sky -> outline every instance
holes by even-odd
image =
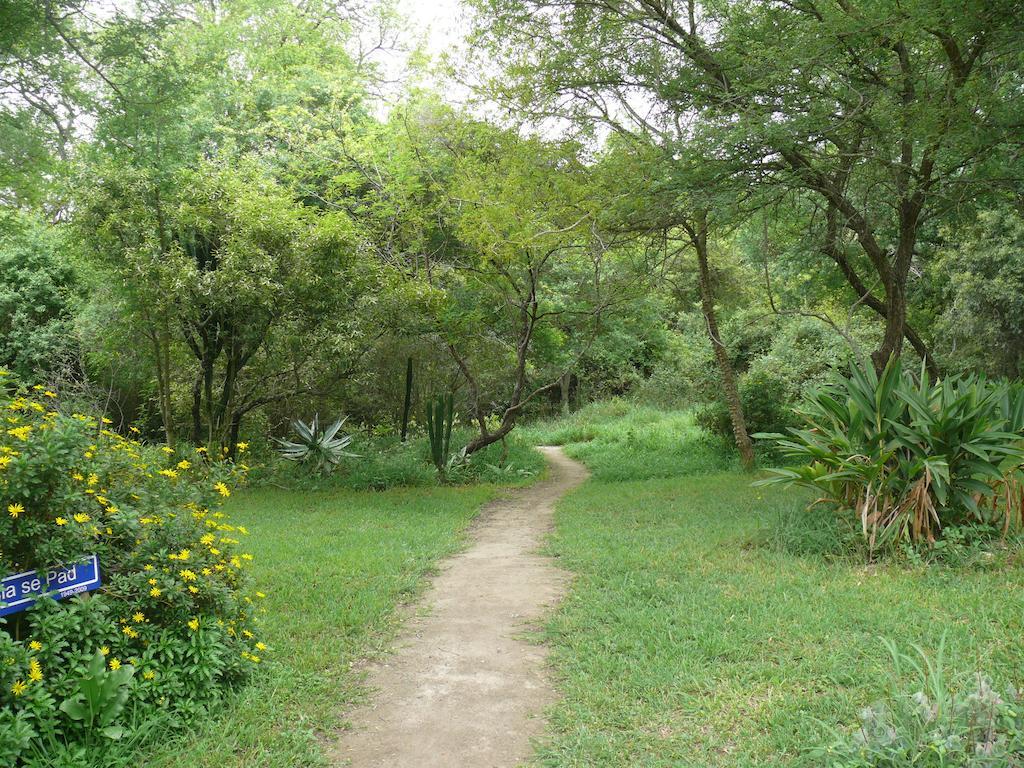
[[[401,14],[409,20],[415,36],[417,29],[425,36],[427,51],[436,56],[462,41],[465,33],[465,11],[458,0],[400,0],[399,7]]]

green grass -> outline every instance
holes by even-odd
[[[933,654],[945,634],[947,668],[956,675],[984,669],[1000,683],[1021,682],[1024,570],[1021,565],[978,569],[864,565],[850,558],[798,555],[784,547],[759,545],[778,520],[800,515],[807,498],[789,491],[751,488],[749,477],[732,471],[693,476],[692,466],[682,462],[676,477],[615,482],[632,468],[640,478],[649,477],[651,465],[663,471],[680,449],[608,463],[622,444],[621,435],[578,417],[562,434],[590,440],[567,448],[593,466],[596,477],[562,501],[557,510],[557,531],[549,548],[575,576],[571,593],[548,627],[552,661],[563,699],[551,712],[548,733],[534,760],[545,767],[796,766],[809,763],[805,750],[825,740],[830,727],[855,723],[858,710],[885,694],[889,658],[878,637],[918,644]],[[616,416],[619,423],[647,424],[648,435],[663,430],[644,412]],[[664,429],[687,424],[679,414],[667,414]],[[558,437],[559,425],[546,425],[549,436]]]
[[[324,478],[313,476],[303,467],[279,458],[268,445],[254,460],[256,466],[252,478],[255,483],[273,484],[296,489],[343,488],[358,490],[381,490],[400,487],[434,487],[440,484],[438,475],[429,459],[428,439],[420,434],[403,444],[396,435],[373,436],[357,433],[350,449],[358,457],[345,459],[335,472]],[[466,465],[457,468],[447,479],[448,484],[490,483],[515,484],[529,481],[543,472],[545,465],[543,457],[532,448],[534,444],[517,430],[510,435],[505,446],[498,442],[474,454]],[[468,442],[476,433],[470,429],[460,428],[453,431],[451,443],[453,452]]]
[[[587,464],[596,479],[608,481],[654,479],[712,472],[738,464],[731,452],[717,439],[706,435],[695,425],[692,414],[686,411],[661,411],[651,407],[635,405],[623,399],[589,405],[565,419],[534,424],[524,428],[524,437],[536,444],[562,445],[568,455]]]
[[[493,485],[455,488],[417,488],[376,493],[341,490],[304,493],[279,490],[248,491],[232,498],[229,510],[234,522],[250,527],[247,543],[256,557],[252,574],[258,588],[266,593],[262,638],[272,649],[259,676],[197,730],[148,754],[142,764],[152,768],[313,768],[324,764],[321,736],[330,739],[344,710],[363,695],[352,663],[385,650],[397,625],[396,607],[415,598],[438,559],[459,549],[466,527],[480,506],[497,493]]]

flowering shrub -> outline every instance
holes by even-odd
[[[98,556],[104,586],[96,593],[60,602],[45,597],[29,609],[0,618],[0,765],[52,765],[54,752],[89,756],[89,765],[101,765],[104,749],[127,734],[125,725],[142,723],[159,712],[161,717],[193,717],[261,660],[264,647],[254,636],[253,621],[260,593],[246,594],[245,566],[252,556],[240,550],[245,527],[232,525],[218,507],[244,471],[232,463],[208,461],[201,451],[148,447],[110,431],[106,421],[60,411],[54,392],[20,386],[5,372],[0,380],[0,577]],[[81,701],[86,691],[105,691],[118,706],[100,717]],[[106,661],[98,672],[95,667],[97,653]]]
[[[969,684],[955,690],[948,685],[942,669],[941,655],[934,663],[918,648],[914,657],[898,651],[891,642],[886,642],[893,660],[894,683],[904,671],[913,670],[919,679],[919,688],[909,695],[895,687],[888,701],[863,709],[856,726],[837,735],[833,744],[815,751],[816,764],[833,768],[943,768],[951,765],[969,768],[1019,768],[1024,765],[1024,697],[1015,688],[1001,694],[984,675],[974,675]]]

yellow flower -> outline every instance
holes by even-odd
[[[195,449],[196,454],[203,454],[207,453],[207,449],[204,447],[200,446]]]
[[[56,398],[58,396],[53,391],[47,390],[43,393],[46,397],[52,398]]]
[[[109,653],[109,647],[107,646],[102,646],[99,650],[101,651],[100,652],[103,656],[107,656]]]
[[[158,597],[162,594],[162,590],[158,587],[154,587],[149,592],[150,596],[154,597]]]
[[[20,680],[14,682],[11,688],[11,692],[16,696],[20,696],[27,690],[28,686],[27,684]]]
[[[91,518],[88,514],[82,513],[78,513],[73,516],[73,518],[76,522],[82,524],[89,522]]]
[[[249,447],[247,442],[240,442],[238,443],[237,443],[236,447],[239,452],[244,452]]]
[[[40,682],[43,678],[43,676],[40,663],[35,659],[31,659],[29,663],[29,670],[28,677],[33,682]]]
[[[224,497],[230,497],[231,493],[228,487],[222,482],[219,482],[214,485],[214,489],[217,490],[220,495]]]
[[[99,478],[95,473],[91,473],[88,478],[87,483],[90,486],[97,485]]]
[[[175,470],[169,469],[163,469],[158,472],[159,475],[165,476],[172,479],[177,478],[178,474]]]
[[[188,622],[188,626],[192,631],[196,631],[199,629],[200,623],[197,618],[193,618]]]
[[[34,651],[42,651],[43,647],[42,643],[36,640],[32,640],[29,644],[30,649]]]
[[[135,612],[132,618],[136,623],[140,623],[145,622],[145,615],[141,612]]]
[[[71,475],[72,479],[79,482],[84,480],[84,476],[80,473],[76,472]]]
[[[11,457],[7,455],[0,457],[0,469],[6,468],[11,461]]]
[[[179,576],[185,581],[195,581],[197,578],[196,574],[192,571],[188,569],[184,569],[179,572]]]
[[[176,464],[177,468],[182,470],[186,470],[191,467],[191,463],[187,460],[182,460]]]
[[[114,658],[109,661],[109,666],[111,670],[115,671],[119,669],[122,665],[119,659]]]
[[[166,446],[162,446],[161,450],[165,453],[169,455],[173,454],[174,453],[174,449],[169,446],[164,445]]]
[[[58,517],[54,520],[58,526],[62,526],[66,525],[68,521],[63,517]]]
[[[20,514],[24,512],[24,508],[22,504],[18,503],[13,503],[8,506],[8,512],[12,518],[18,518]]]
[[[258,598],[262,599],[266,597],[266,594],[258,590],[255,594],[257,598]]]
[[[191,594],[197,594],[199,593],[199,589],[197,587],[189,585],[188,590]]]
[[[143,672],[143,678],[147,680],[153,680],[155,677],[155,673],[151,670],[147,670]]]
[[[255,645],[256,649],[260,651],[265,651],[267,647],[264,643],[258,641]]]
[[[32,426],[23,426],[6,430],[8,434],[20,440],[27,441],[32,431]]]
[[[129,431],[133,434],[141,434],[140,430],[136,427],[132,426],[130,428],[129,426]]]
[[[135,629],[130,626],[125,626],[122,630],[123,634],[124,634],[128,637],[133,639],[138,637],[138,633]]]

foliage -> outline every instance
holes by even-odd
[[[975,376],[951,377],[933,384],[924,371],[917,382],[894,359],[879,376],[870,368],[853,367],[849,377],[837,376],[834,383],[811,391],[797,410],[805,427],[791,430],[791,436],[763,434],[762,438],[776,439],[785,457],[799,467],[772,470],[773,477],[761,482],[808,487],[821,495],[820,501],[832,502],[856,514],[870,549],[904,540],[933,543],[944,527],[969,522],[1000,524],[1005,530],[1021,521],[1020,471],[1024,454],[1021,444],[1024,421],[1024,391],[1019,385],[991,382]]]
[[[254,638],[255,603],[243,571],[251,555],[239,550],[246,528],[229,523],[216,506],[231,493],[228,483],[242,475],[232,464],[207,460],[201,451],[190,455],[144,445],[108,430],[107,421],[61,411],[57,394],[40,386],[27,389],[7,374],[1,381],[0,404],[6,422],[0,438],[0,571],[6,575],[97,555],[105,583],[92,597],[56,602],[46,598],[25,611],[5,617],[0,634],[0,656],[11,660],[0,668],[1,753],[14,754],[13,764],[44,765],[48,755],[86,749],[156,718],[194,719],[260,661],[263,645]],[[95,671],[97,653],[104,657],[109,673]],[[130,665],[138,674],[116,673]],[[89,707],[101,701],[104,714]]]
[[[53,377],[61,375],[75,352],[73,306],[79,284],[66,256],[62,233],[22,215],[5,232],[0,227],[0,364],[22,377]]]
[[[287,460],[296,462],[312,468],[320,475],[334,470],[344,457],[357,457],[357,455],[346,450],[353,441],[353,435],[339,433],[347,418],[340,418],[322,430],[319,423],[319,416],[316,414],[309,425],[298,418],[292,422],[293,431],[297,437],[297,441],[277,440],[281,456]]]
[[[935,337],[949,365],[984,370],[994,375],[1021,376],[1024,354],[1024,217],[1006,206],[979,213],[976,223],[953,235],[953,241],[942,250],[934,266],[933,276],[938,306],[942,308]]]
[[[813,753],[818,764],[832,768],[940,768],[947,766],[970,768],[1008,768],[1024,765],[1024,696],[1012,687],[1005,696],[996,691],[988,678],[981,674],[958,686],[947,680],[942,643],[934,660],[916,645],[911,655],[901,651],[893,641],[883,640],[892,660],[891,690],[886,700],[865,708],[860,712],[858,725],[837,735],[834,743]],[[899,688],[908,673],[914,676],[918,688],[909,694]]]

